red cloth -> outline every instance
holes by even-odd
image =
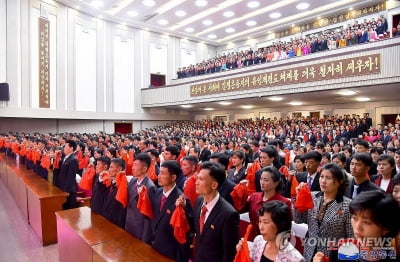
[[[170,222],[171,225],[174,229],[174,236],[179,243],[182,244],[186,243],[186,234],[190,229],[189,223],[188,223],[184,208],[181,206],[177,206],[174,211],[171,217]]]
[[[138,189],[138,194],[139,196],[137,204],[137,207],[141,213],[151,219],[155,218],[154,217],[151,204],[150,199],[148,195],[147,187],[143,185]]]
[[[247,241],[249,236],[252,231],[252,227],[253,227],[250,223],[247,227],[247,229],[243,240],[242,249],[236,253],[236,255],[233,262],[249,262],[251,261],[249,253],[249,249]]]
[[[234,207],[239,211],[243,209],[247,202],[248,196],[247,186],[239,183],[235,186],[230,194],[232,198],[234,203]]]
[[[56,153],[54,160],[53,167],[53,169],[59,168],[60,167],[61,153]]]
[[[102,177],[102,183],[107,187],[111,186],[111,178],[108,172],[109,171],[103,171],[102,174],[103,174]]]
[[[51,165],[50,157],[48,155],[44,155],[41,159],[41,163],[40,165],[47,170],[49,170]]]
[[[285,166],[288,167],[289,167],[290,161],[290,150],[287,148],[284,149],[285,157]]]
[[[257,170],[261,169],[261,167],[258,161],[255,161],[252,166],[247,170],[247,174],[246,178],[249,182],[248,187],[248,194],[252,194],[252,193],[256,192],[255,179],[255,174]]]
[[[124,208],[126,208],[128,203],[128,194],[127,185],[128,185],[125,172],[120,172],[116,175],[116,179],[117,193],[115,199],[121,203]]]
[[[279,169],[279,172],[285,175],[286,179],[287,179],[289,175],[289,171],[288,167],[284,165],[283,167],[282,165]]]
[[[290,191],[291,197],[296,197],[297,193],[296,192],[296,187],[298,186],[298,182],[296,177],[294,176],[292,176],[291,183],[291,187]]]
[[[314,207],[310,189],[309,190],[308,186],[303,186],[299,192],[297,196],[297,201],[296,199],[295,208],[300,212],[304,212]]]
[[[93,180],[95,176],[95,169],[93,165],[92,164],[88,166],[85,172],[82,176],[82,178],[79,184],[79,187],[85,190],[91,190],[93,185]]]
[[[195,174],[187,179],[185,187],[183,193],[184,191],[184,195],[190,200],[192,206],[194,207],[195,205],[196,200],[199,195],[196,192],[195,185],[197,178],[197,177]]]
[[[155,167],[156,163],[153,161],[152,161],[147,172],[150,179],[154,182],[157,180],[156,168]]]

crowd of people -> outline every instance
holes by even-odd
[[[177,78],[179,79],[229,70],[238,69],[245,67],[289,58],[298,57],[318,52],[329,50],[376,41],[385,38],[389,36],[387,19],[382,15],[378,18],[369,20],[365,19],[361,22],[355,21],[353,25],[348,24],[346,28],[327,30],[322,32],[309,35],[303,38],[294,38],[289,41],[275,41],[272,45],[253,50],[252,49],[235,52],[225,53],[219,56],[204,61],[195,65],[191,65],[177,69]],[[397,28],[400,28],[400,22],[393,32],[393,36],[398,36],[400,32]]]
[[[372,125],[372,120],[367,113],[363,115],[325,116],[320,119],[308,117],[263,119],[245,119],[229,122],[207,120],[178,122],[143,130],[135,134],[83,134],[73,133],[51,134],[9,132],[0,134],[0,150],[69,194],[63,209],[79,207],[79,195],[83,193],[91,197],[91,210],[104,217],[175,261],[241,261],[239,257],[248,250],[252,261],[340,261],[342,254],[348,255],[349,242],[343,243],[344,239],[359,241],[354,245],[359,251],[354,261],[396,261],[400,247],[400,174],[400,128],[398,123]],[[297,223],[307,223],[308,231],[301,250],[290,243],[292,220]],[[244,240],[239,233],[239,214],[249,212],[251,226]],[[379,246],[371,244],[370,240],[384,239]]]

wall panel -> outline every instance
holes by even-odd
[[[6,64],[7,58],[6,53],[7,55],[6,48],[6,37],[1,37],[0,36],[0,82],[5,82],[6,80]],[[1,36],[5,36],[6,34],[6,17],[7,19],[6,12],[6,0],[0,0],[0,34]]]

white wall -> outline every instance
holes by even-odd
[[[0,0],[0,51],[0,83],[5,82],[6,82],[6,61],[7,57],[6,46],[6,37],[2,37],[6,35],[6,0]]]

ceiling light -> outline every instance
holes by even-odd
[[[191,108],[193,106],[191,105],[179,105],[183,108]]]
[[[296,5],[296,9],[300,10],[304,10],[308,8],[309,8],[310,4],[303,2],[305,3],[300,3]]]
[[[168,21],[164,19],[162,19],[158,21],[158,24],[163,25],[167,25],[168,23]]]
[[[208,38],[212,39],[216,39],[217,37],[217,35],[213,34],[211,34],[207,36]]]
[[[155,5],[155,1],[153,0],[143,0],[143,5],[150,7],[154,6]]]
[[[344,96],[348,96],[355,95],[357,92],[350,90],[344,90],[346,91],[341,91],[337,93]]]
[[[223,16],[228,18],[231,17],[232,17],[236,14],[232,11],[225,11],[223,14]]]
[[[254,26],[258,23],[257,22],[253,20],[250,20],[246,22],[246,25],[249,26]]]
[[[225,29],[226,34],[227,33],[231,33],[235,32],[235,29],[233,28],[229,28]]]
[[[364,102],[372,100],[368,97],[358,97],[357,96],[356,101],[360,102]]]
[[[185,27],[184,31],[190,33],[194,32],[194,28],[190,27],[186,28]]]
[[[196,6],[203,7],[207,5],[208,3],[208,1],[204,0],[198,0],[195,2]]]
[[[281,13],[277,12],[273,12],[275,13],[272,13],[268,16],[271,16],[269,17],[275,19],[281,17]]]
[[[214,108],[204,108],[205,111],[210,111],[214,110]]]
[[[321,16],[318,16],[317,19],[321,19]]]
[[[302,102],[297,101],[293,101],[287,104],[289,104],[295,106],[299,106],[303,104]]]
[[[354,9],[351,7],[350,6],[349,11],[352,11]]]
[[[138,16],[138,12],[136,11],[128,11],[127,14],[128,16],[133,17]]]
[[[92,1],[91,1],[90,5],[95,8],[99,8],[103,6],[104,4],[102,1],[98,0],[94,0]]]
[[[209,20],[204,20],[202,23],[203,25],[208,26],[213,24],[213,22],[212,21],[208,19]]]
[[[224,105],[231,105],[232,103],[233,102],[226,101],[222,101],[217,104]]]
[[[272,101],[281,101],[284,99],[281,97],[273,97],[275,96],[267,98]]]
[[[257,1],[252,1],[248,2],[247,6],[250,8],[255,8],[259,7],[260,3]]]
[[[186,12],[182,10],[179,10],[175,12],[175,15],[179,17],[182,17],[186,15]]]
[[[253,105],[242,105],[241,107],[244,109],[249,109],[253,108]]]
[[[292,24],[291,27],[294,27],[295,25],[296,24]]]

